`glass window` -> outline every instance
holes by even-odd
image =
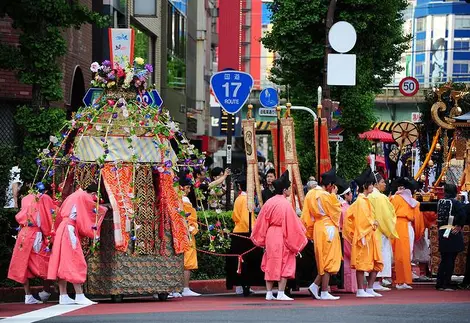
[[[167,39],[167,82],[169,87],[179,89],[184,89],[186,85],[186,33],[187,23],[185,15],[171,3],[168,4]]]
[[[462,63],[458,62],[460,63],[454,63],[453,66],[453,73],[456,74],[467,74],[469,71],[469,64],[467,63]]]
[[[470,29],[470,17],[468,16],[456,16],[455,21],[455,29]]]
[[[131,28],[134,29],[135,37],[134,53],[134,57],[140,57],[144,59],[146,63],[150,62],[151,55],[150,54],[150,43],[151,43],[149,35],[135,26],[131,25]]]
[[[416,32],[425,31],[426,25],[426,18],[424,17],[420,18],[419,17],[416,21]]]
[[[466,51],[470,50],[470,40],[455,40],[454,43],[454,50],[459,51]]]
[[[422,75],[424,74],[423,67],[423,62],[417,62],[416,65],[415,70],[415,74],[418,75]]]
[[[134,0],[134,15],[155,16],[157,15],[156,8],[156,0]]]
[[[425,40],[423,39],[421,40],[417,40],[416,43],[416,47],[415,51],[418,52],[424,52],[425,48]]]

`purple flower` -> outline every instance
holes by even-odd
[[[118,170],[117,167],[113,167],[111,170],[114,172],[116,172]]]
[[[55,171],[54,170],[50,170],[48,175],[50,176],[48,177],[52,177],[54,175]]]
[[[78,166],[83,169],[85,167],[85,163],[82,163]]]
[[[113,72],[109,73],[108,73],[107,77],[111,80],[115,80],[116,77],[115,76]]]
[[[175,183],[179,181],[179,178],[178,177],[174,177],[173,180],[174,184]]]
[[[53,209],[50,210],[51,214],[55,214],[55,210]]]
[[[118,117],[118,113],[114,112],[116,113],[113,113],[112,118],[116,119]],[[118,105],[119,105],[119,104],[118,103]]]
[[[52,250],[48,247],[47,247],[43,250],[47,253],[48,253]]]
[[[40,167],[41,171],[45,171],[46,169],[46,167],[44,166],[42,166]]]
[[[167,160],[166,162],[165,160],[164,166],[169,168],[173,166],[173,164],[171,160]]]
[[[147,64],[146,63],[145,68],[149,73],[152,73],[153,71],[153,66],[151,64]]]
[[[83,116],[79,113],[78,112],[75,116],[77,120],[78,119],[82,117]]]
[[[104,153],[107,154],[109,154],[109,150],[107,149],[105,149]]]
[[[18,226],[16,229],[16,231],[20,231],[21,230],[21,226]]]
[[[150,114],[146,114],[145,117],[146,119],[150,119],[151,117],[151,115]]]
[[[41,160],[40,159],[36,159],[35,161],[38,166],[42,165],[41,164]]]
[[[71,157],[70,155],[70,160],[73,162],[77,162],[81,160],[77,157],[73,155]]]
[[[191,213],[185,213],[186,218],[187,217],[191,216]]]
[[[103,66],[109,66],[107,67],[111,66],[111,62],[108,60],[104,60],[102,63]]]
[[[137,239],[136,236],[132,236],[131,239],[133,241],[135,241]]]
[[[210,231],[214,230],[214,225],[210,225],[209,228]]]

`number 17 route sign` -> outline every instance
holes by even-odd
[[[236,114],[243,106],[247,101],[251,92],[254,82],[252,77],[250,74],[243,72],[231,70],[225,70],[212,75],[210,83],[214,94],[217,100],[226,112],[232,114]]]

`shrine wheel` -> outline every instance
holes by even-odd
[[[123,300],[123,295],[111,295],[111,299],[113,303],[121,303]]]
[[[412,145],[417,140],[419,135],[418,130],[415,124],[408,122],[401,122],[397,124],[392,128],[392,136],[400,148],[401,147]]]
[[[389,154],[390,161],[391,159],[393,162],[397,162],[398,160],[399,154],[399,150],[396,148],[394,148]]]
[[[166,301],[168,298],[169,294],[165,292],[166,293],[159,293],[157,294],[158,296],[159,301]]]

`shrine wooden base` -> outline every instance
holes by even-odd
[[[433,226],[430,230],[431,252],[431,271],[433,275],[437,274],[440,262],[439,243],[439,239],[438,235],[437,226]],[[454,270],[454,275],[458,275],[460,276],[465,274],[465,269],[467,256],[470,237],[470,226],[466,225],[463,230],[464,238],[464,242],[465,248],[464,252],[459,253],[456,259]]]
[[[88,265],[88,279],[85,285],[85,292],[90,295],[111,296],[149,295],[169,293],[175,291],[182,291],[184,279],[184,271],[183,254],[175,255],[171,239],[167,239],[166,246],[166,255],[162,256],[158,254],[150,255],[135,255],[116,251],[114,246],[113,225],[112,216],[108,213],[103,223],[101,230],[100,248],[98,252],[89,255],[87,259]],[[168,237],[171,238],[170,233],[166,233]]]

